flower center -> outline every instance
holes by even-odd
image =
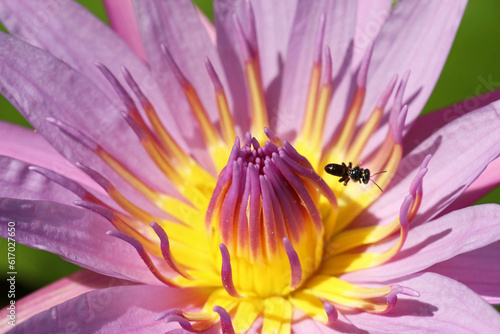
[[[321,213],[317,210],[322,202],[328,202],[328,214],[335,215],[336,201],[334,195],[323,180],[315,172],[307,160],[296,152],[290,144],[286,142],[279,146],[268,141],[261,147],[256,139],[247,134],[244,145],[240,147],[239,140],[236,141],[226,166],[221,173],[207,212],[206,221],[209,237],[216,248],[215,252],[219,253],[219,247],[227,249],[230,259],[218,256],[223,265],[231,265],[231,272],[222,272],[228,282],[228,275],[234,287],[226,288],[231,295],[267,297],[286,294],[295,289],[317,269],[322,259],[324,230]]]

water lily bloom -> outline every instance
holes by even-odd
[[[229,333],[396,332],[493,332],[500,327],[500,315],[489,305],[500,303],[500,206],[491,204],[467,207],[500,182],[498,156],[500,152],[500,104],[495,93],[476,98],[477,109],[461,115],[448,108],[417,119],[438,78],[466,5],[466,0],[402,1],[391,10],[392,0],[368,1],[214,1],[215,28],[205,22],[190,1],[106,1],[114,31],[72,1],[3,0],[0,4],[0,18],[11,34],[0,33],[0,90],[32,124],[36,132],[1,122],[0,163],[0,208],[1,236],[8,237],[7,226],[15,225],[15,242],[51,252],[86,269],[59,281],[17,302],[14,333],[174,333],[200,331]]]

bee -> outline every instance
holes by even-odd
[[[372,176],[387,172],[385,171],[381,171],[371,175],[370,171],[370,170],[366,168],[362,168],[358,166],[352,167],[352,163],[350,161],[348,167],[343,161],[341,165],[337,164],[329,164],[324,167],[325,171],[330,174],[336,176],[340,177],[339,182],[344,182],[345,187],[351,179],[352,181],[366,184],[371,181],[379,188],[382,193],[383,191],[378,184],[371,179]]]

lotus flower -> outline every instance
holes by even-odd
[[[0,18],[12,35],[0,34],[0,90],[31,123],[37,132],[2,123],[0,229],[5,238],[9,221],[15,224],[15,241],[54,253],[86,269],[18,301],[14,333],[177,333],[186,331],[286,333],[339,332],[492,332],[500,328],[500,315],[488,304],[500,302],[500,207],[495,204],[466,207],[499,183],[497,157],[500,151],[500,105],[492,94],[478,98],[479,108],[457,118],[446,109],[422,118],[418,116],[440,73],[467,1],[401,1],[391,10],[391,1],[214,1],[215,28],[205,24],[191,2],[148,0],[129,2],[107,1],[112,24],[123,39],[73,1],[2,0]]]

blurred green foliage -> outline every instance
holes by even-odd
[[[450,55],[435,89],[424,110],[425,113],[429,112],[475,95],[479,92],[483,93],[500,87],[500,62],[498,58],[500,51],[500,26],[498,22],[498,13],[500,13],[500,0],[470,0]],[[18,244],[16,250],[19,291],[28,293],[53,281],[75,271],[79,268],[64,261],[52,254],[42,251],[32,249]],[[25,119],[0,95],[0,119],[25,126],[29,126]],[[107,22],[106,15],[101,1],[90,1],[78,0],[103,21]],[[193,0],[209,18],[213,17],[211,0]],[[494,202],[500,203],[500,187],[480,201],[481,203]],[[6,261],[0,261],[0,269],[3,276],[6,271]],[[1,253],[6,249],[5,240],[0,239]],[[483,84],[483,79],[493,83],[488,87]]]
[[[213,11],[212,0],[192,0],[192,2],[196,4],[199,9],[210,19],[213,21]]]

